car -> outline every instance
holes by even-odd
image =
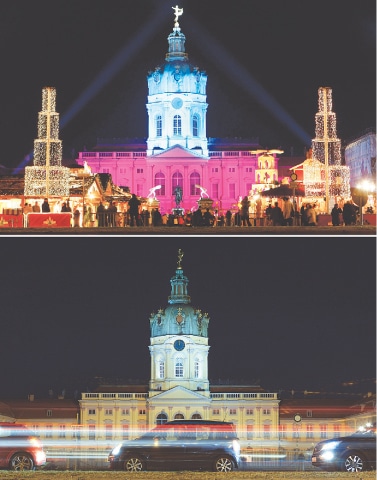
[[[323,470],[338,470],[352,472],[359,472],[376,468],[376,434],[375,429],[371,430],[361,431],[348,436],[335,438],[322,441],[315,445],[312,456],[312,465]]]
[[[9,469],[17,471],[28,470],[33,470],[37,467],[42,466],[46,464],[46,455],[40,441],[25,425],[5,422],[0,422],[0,468],[5,469]]]
[[[198,420],[174,420],[160,425],[133,440],[119,444],[109,453],[110,470],[124,470],[130,472],[136,472],[144,470],[207,470],[228,473],[238,468],[240,455],[240,445],[234,424],[229,422]]]

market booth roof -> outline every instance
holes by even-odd
[[[304,197],[305,195],[305,191],[302,185],[301,184],[297,187],[293,189],[288,184],[284,184],[274,188],[272,188],[268,190],[261,192],[261,196],[266,197],[276,198],[279,197],[286,197],[299,196]]]

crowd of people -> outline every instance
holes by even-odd
[[[134,193],[123,211],[118,211],[116,203],[111,201],[107,207],[101,201],[97,208],[85,204],[82,212],[82,206],[77,206],[72,210],[69,200],[56,203],[53,208],[53,212],[72,212],[73,227],[123,227],[160,226],[185,226],[200,227],[233,226],[240,227],[263,226],[291,226],[295,225],[310,226],[318,225],[319,206],[315,203],[302,203],[301,208],[298,210],[290,198],[285,197],[279,202],[275,201],[273,206],[270,202],[263,212],[261,206],[256,214],[250,217],[250,202],[248,196],[244,196],[237,211],[228,210],[224,214],[209,208],[204,209],[198,208],[193,211],[186,211],[180,209],[170,214],[162,214],[158,208],[148,209],[144,208],[139,198]],[[342,209],[336,202],[331,211],[331,224],[335,226],[356,224],[359,207],[347,200]],[[51,212],[51,210],[47,197],[41,205],[36,201],[33,205],[27,202],[24,206],[23,213]]]

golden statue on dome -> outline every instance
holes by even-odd
[[[177,4],[176,6],[171,8],[174,10],[175,16],[174,23],[175,21],[174,27],[177,28],[179,27],[178,19],[183,13],[183,8],[179,8]]]
[[[178,268],[181,268],[181,264],[184,254],[184,253],[180,248],[178,251],[178,263],[177,261]]]

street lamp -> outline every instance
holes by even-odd
[[[358,195],[360,200],[359,204],[360,218],[360,224],[363,225],[363,209],[362,211],[363,203],[363,197],[366,196],[367,198],[366,204],[368,200],[368,193],[375,191],[375,186],[371,181],[366,179],[366,180],[361,181],[357,186],[358,192],[359,190],[359,195]]]

